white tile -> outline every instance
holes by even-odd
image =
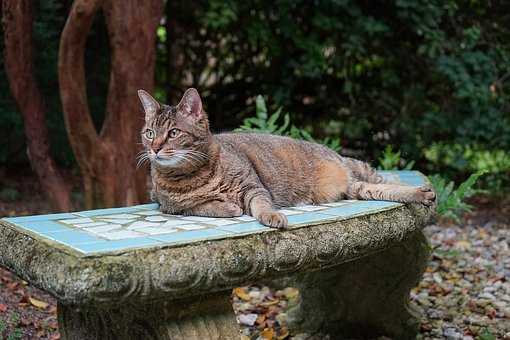
[[[296,209],[308,212],[322,210],[327,208],[323,206],[311,205],[302,205],[304,206],[298,206],[293,208]]]
[[[88,228],[84,228],[83,230],[96,234],[101,234],[106,233],[112,230],[119,229],[123,226],[119,225],[111,224],[105,224],[107,225],[92,227]]]
[[[94,222],[92,219],[88,218],[77,218],[73,219],[59,220],[59,222],[67,224],[74,224],[87,223]]]
[[[176,232],[178,231],[177,229],[160,227],[145,227],[147,228],[142,228],[134,229],[134,231],[141,232],[152,235],[164,234]]]
[[[218,226],[222,226],[226,225],[235,224],[239,223],[239,221],[231,219],[218,219],[213,221],[209,221],[203,222],[212,225]]]
[[[131,225],[126,228],[130,230],[134,229],[148,227],[158,227],[162,226],[162,223],[158,223],[142,221],[138,221],[131,224]]]
[[[97,216],[97,218],[106,219],[135,219],[139,217],[139,216],[133,214],[129,214],[125,213],[126,214],[117,214],[101,216]]]
[[[111,223],[122,224],[122,225],[137,221],[135,220],[137,219],[118,219],[100,218],[96,218],[96,219],[104,221]]]
[[[131,238],[143,236],[143,234],[135,231],[127,230],[121,230],[119,231],[99,233],[98,234],[98,235],[108,239],[111,240],[117,240]]]
[[[172,227],[189,224],[193,224],[193,222],[191,221],[180,220],[172,219],[174,220],[169,220],[164,223],[163,226],[166,227]]]
[[[293,210],[287,209],[283,209],[281,210],[277,210],[287,216],[299,214],[301,214],[304,212],[300,211]]]
[[[89,223],[79,224],[75,225],[75,227],[84,228],[86,228],[98,226],[107,225],[107,223],[105,222],[91,222],[93,223]]]
[[[207,223],[210,221],[212,221],[220,219],[220,218],[211,217],[193,216],[186,216],[181,218],[184,220],[198,222],[203,222]]]
[[[148,216],[156,215],[160,215],[162,214],[161,211],[157,210],[150,210],[148,211],[144,211],[136,212],[137,215]]]
[[[187,230],[187,231],[191,230],[206,229],[207,229],[207,226],[198,224],[186,224],[188,225],[182,225],[177,227],[180,229]]]
[[[158,216],[149,216],[145,218],[146,221],[155,222],[164,222],[168,220],[168,218],[160,215],[156,215]]]
[[[341,202],[335,202],[323,204],[323,206],[332,207],[336,207],[348,204],[350,202],[343,201],[339,201]]]
[[[239,217],[235,217],[236,220],[244,221],[246,222],[250,221],[254,221],[257,220],[253,217],[248,215],[243,215]]]

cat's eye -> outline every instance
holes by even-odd
[[[168,135],[169,135],[170,138],[174,138],[178,136],[180,134],[180,130],[175,128],[174,128],[170,130]]]
[[[153,130],[149,129],[148,128],[145,132],[145,137],[150,140],[152,140],[154,138],[155,134]]]

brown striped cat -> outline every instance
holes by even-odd
[[[265,225],[277,228],[285,228],[288,220],[278,209],[284,207],[331,202],[345,198],[420,203],[429,206],[435,202],[435,194],[429,186],[416,187],[387,183],[366,163],[342,156],[322,145],[275,135],[256,133],[225,133],[213,135],[210,131],[207,115],[203,108],[201,99],[197,91],[192,88],[187,90],[177,106],[162,105],[142,89],[138,93],[145,112],[145,125],[141,133],[142,142],[145,148],[141,161],[150,160],[152,181],[152,199],[160,203],[161,211],[166,213],[215,217],[233,217],[248,213]]]

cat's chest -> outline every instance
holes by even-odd
[[[169,182],[157,178],[153,178],[152,197],[169,211],[179,212],[213,200],[227,201],[235,203],[239,202],[241,195],[240,190],[236,190],[236,187],[231,185],[230,181],[226,182],[222,176],[213,176],[204,181],[194,180],[196,181]]]

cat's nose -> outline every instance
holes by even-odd
[[[162,148],[162,146],[153,146],[152,149],[155,154],[157,154]]]

